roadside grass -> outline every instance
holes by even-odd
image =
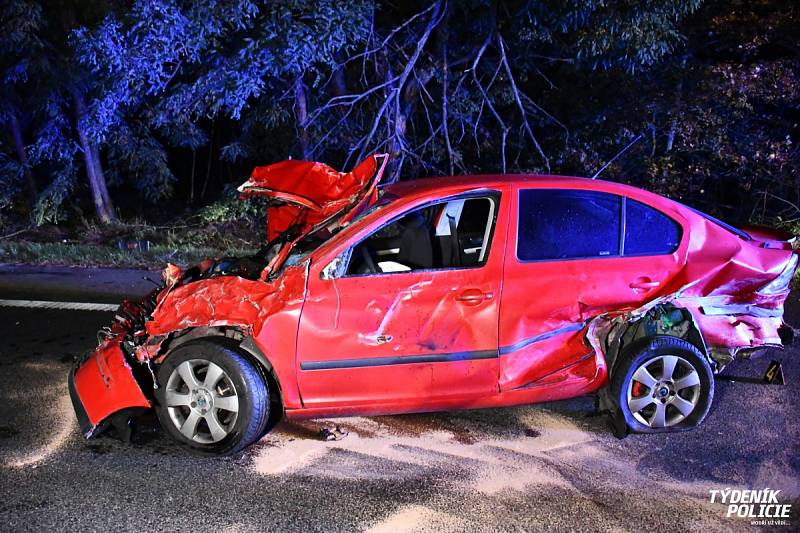
[[[83,222],[72,227],[50,226],[28,228],[18,232],[10,238],[0,240],[0,263],[72,266],[95,266],[125,268],[161,268],[168,262],[183,266],[192,265],[208,257],[243,256],[255,254],[263,239],[261,221],[245,220],[214,222],[181,223],[159,226],[136,220],[109,225]],[[137,241],[147,241],[148,245],[145,249],[120,249],[120,240],[124,244]]]
[[[0,262],[5,263],[71,266],[94,266],[124,268],[137,268],[160,269],[168,262],[184,266],[195,264],[206,257],[243,256],[254,254],[258,250],[239,247],[231,248],[191,247],[176,247],[164,245],[152,245],[149,250],[125,250],[103,245],[23,242],[0,243]]]

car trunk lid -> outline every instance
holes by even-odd
[[[796,240],[796,236],[785,230],[770,228],[762,226],[744,226],[742,229],[761,247],[766,248],[791,250]]]

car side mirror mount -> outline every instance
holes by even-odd
[[[352,252],[352,248],[349,248],[340,254],[321,270],[320,278],[324,280],[331,280],[343,277],[346,273]]]

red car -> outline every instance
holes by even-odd
[[[267,246],[255,257],[207,261],[185,271],[170,265],[164,272],[165,286],[139,302],[123,302],[113,325],[101,331],[101,345],[76,365],[70,375],[70,391],[84,435],[91,437],[112,426],[124,432],[139,413],[154,408],[164,430],[196,451],[234,453],[261,437],[276,414],[292,418],[384,414],[521,405],[599,392],[601,404],[629,432],[682,430],[703,422],[715,393],[713,376],[735,357],[746,357],[759,348],[783,346],[792,331],[782,323],[783,307],[798,260],[787,235],[764,229],[739,230],[674,201],[627,185],[569,177],[510,175],[465,176],[419,180],[377,187],[387,159],[374,155],[346,174],[317,162],[287,161],[256,169],[240,190],[243,195],[268,198]]]

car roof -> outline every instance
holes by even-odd
[[[385,186],[386,192],[400,197],[409,196],[449,196],[474,189],[515,186],[530,186],[534,188],[555,188],[589,190],[615,194],[640,201],[669,215],[679,214],[687,222],[700,219],[707,219],[726,229],[732,234],[750,241],[751,237],[746,233],[693,208],[665,196],[634,186],[616,182],[571,176],[532,174],[487,174],[421,178],[392,184]]]
[[[385,186],[386,191],[399,196],[423,194],[449,193],[467,188],[489,188],[502,185],[529,185],[546,188],[588,189],[614,193],[629,196],[643,197],[652,201],[663,200],[672,201],[664,197],[637,187],[620,183],[572,176],[547,175],[537,174],[486,174],[423,178],[400,182]]]

